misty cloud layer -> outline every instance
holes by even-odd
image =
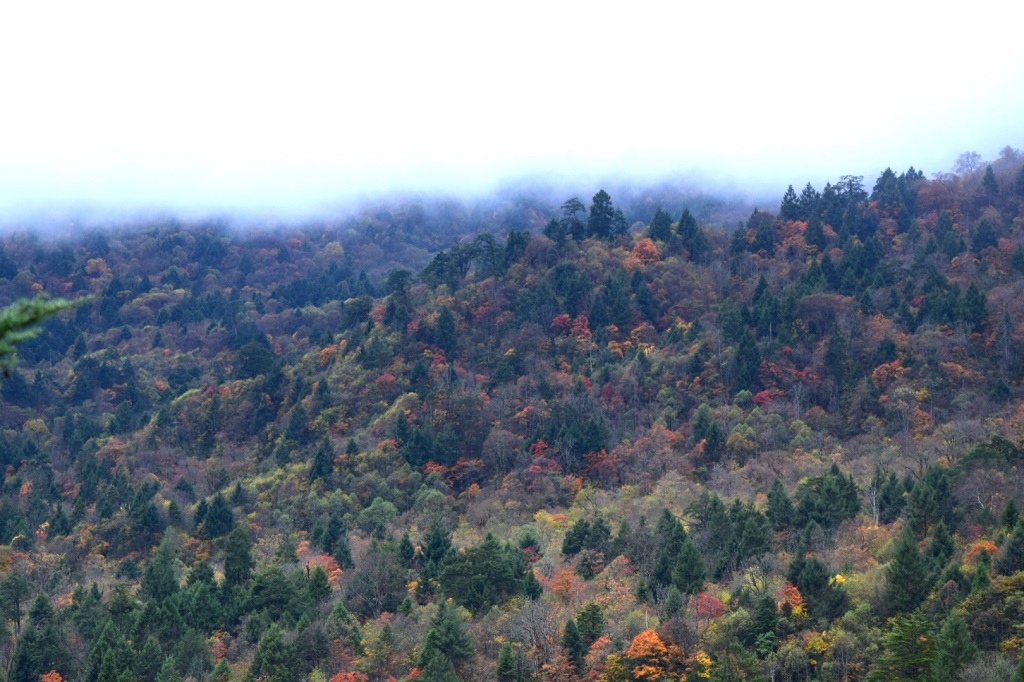
[[[882,18],[871,3],[823,14],[820,6],[734,9],[641,7],[626,13],[604,13],[585,3],[487,8],[459,2],[399,8],[303,4],[278,13],[246,5],[185,3],[159,10],[128,3],[109,2],[52,12],[25,6],[9,11],[0,59],[19,66],[0,74],[7,103],[0,115],[0,222],[168,210],[184,214],[313,216],[393,193],[431,193],[465,197],[487,194],[516,180],[577,186],[609,181],[645,183],[669,177],[708,188],[778,196],[787,185],[831,181],[843,174],[875,175],[886,166],[947,170],[960,152],[973,148],[992,159],[1005,144],[1021,146],[1019,121],[1024,110],[1024,65],[1012,40],[985,40],[985,50],[963,47],[964,36],[978,40],[993,31],[984,12],[953,16],[887,7]]]

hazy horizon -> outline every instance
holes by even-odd
[[[961,152],[975,151],[992,160],[1005,145],[1020,146],[1024,113],[1024,62],[1012,41],[996,34],[981,3],[969,16],[943,16],[867,2],[831,16],[812,4],[693,9],[643,5],[619,15],[574,2],[552,8],[533,2],[506,8],[457,2],[405,7],[340,7],[302,2],[278,13],[245,5],[188,2],[161,9],[119,2],[52,7],[20,6],[5,10],[0,59],[14,67],[0,73],[6,104],[0,114],[0,224],[88,215],[129,217],[141,214],[264,216],[290,220],[319,217],[394,195],[440,195],[472,200],[524,182],[560,187],[677,182],[712,193],[779,198],[788,184],[821,186],[847,173],[872,181],[884,168],[947,171]]]

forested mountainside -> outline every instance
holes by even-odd
[[[169,221],[48,240],[30,231],[5,237],[0,252],[0,305],[40,295],[87,300],[45,323],[0,380],[0,676],[8,682],[82,682],[450,680],[1010,680],[1024,677],[1024,470],[1024,157],[1009,146],[989,165],[964,156],[955,175],[886,170],[873,181],[847,175],[820,188],[796,182],[770,210],[754,210],[737,228],[724,204],[661,209],[651,198],[618,205],[608,192],[488,214],[403,203],[340,222],[253,233]]]

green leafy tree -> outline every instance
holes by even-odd
[[[932,526],[940,520],[944,522],[948,528],[955,528],[959,520],[956,497],[953,493],[952,474],[948,468],[940,465],[930,465],[923,476],[916,484],[911,491],[909,507],[907,514],[908,524],[919,537],[924,537]]]
[[[184,633],[177,641],[174,647],[174,658],[177,668],[186,678],[195,679],[203,679],[213,668],[210,652],[209,643],[204,635],[195,629],[187,628]]]
[[[833,574],[823,562],[814,556],[806,557],[806,548],[802,547],[787,570],[787,579],[797,587],[806,600],[810,614],[821,622],[828,622],[842,615],[849,606],[849,597],[842,585],[833,580]]]
[[[710,409],[707,404],[701,404],[695,413],[692,423],[692,434],[695,445],[704,440],[704,448],[703,461],[708,463],[717,461],[725,444],[725,436],[721,428],[712,415]]]
[[[389,528],[396,520],[398,516],[398,509],[393,503],[378,496],[374,498],[370,505],[361,511],[357,518],[357,525],[363,530],[378,538],[383,538]]]

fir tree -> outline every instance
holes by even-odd
[[[782,199],[778,216],[780,220],[790,221],[799,219],[800,213],[800,208],[798,199],[795,191],[792,185],[789,185]]]
[[[650,224],[648,235],[652,240],[666,242],[670,240],[672,236],[672,220],[670,216],[659,207],[656,211],[655,215]]]
[[[983,176],[982,185],[988,194],[993,195],[997,194],[999,189],[997,180],[996,179],[991,165],[988,165]]]
[[[424,649],[424,653],[420,655],[419,666],[421,673],[419,678],[426,682],[461,682],[461,678],[457,673],[451,659],[440,651]]]
[[[606,624],[605,617],[599,605],[594,602],[590,602],[577,614],[576,621],[580,636],[584,646],[588,650],[596,640],[603,635]]]
[[[566,654],[567,658],[571,661],[578,671],[582,671],[584,659],[586,654],[587,648],[584,644],[575,620],[569,619],[564,628],[561,644]]]
[[[941,572],[952,557],[955,550],[954,541],[953,537],[945,523],[941,521],[933,528],[932,537],[927,550],[927,554],[932,563],[932,569],[936,574]]]
[[[426,635],[420,655],[419,664],[425,667],[436,654],[442,655],[454,664],[470,659],[473,655],[473,646],[464,623],[458,616],[453,607],[444,598],[438,598],[437,611],[431,622],[431,626]]]
[[[165,657],[155,678],[155,682],[183,682],[184,678],[179,672],[172,656]]]
[[[752,628],[756,641],[764,643],[774,642],[779,621],[775,599],[771,594],[765,594],[756,602],[753,619]]]
[[[971,587],[971,593],[976,594],[986,591],[991,585],[991,578],[990,574],[991,566],[991,558],[987,550],[982,549],[979,555]]]
[[[703,590],[706,577],[704,563],[694,542],[688,536],[681,546],[672,574],[672,585],[685,595],[693,595]]]
[[[296,674],[297,664],[296,655],[293,647],[284,641],[283,633],[276,623],[271,625],[261,639],[245,677],[245,682],[255,682],[265,680],[269,682],[294,682],[298,679]]]
[[[226,587],[245,584],[251,577],[254,563],[251,553],[252,541],[248,531],[242,526],[238,526],[230,534],[226,544],[224,566],[224,581]]]
[[[1005,575],[1011,575],[1019,571],[1024,571],[1024,521],[1018,520],[1013,532],[1009,539],[1006,543],[1002,553],[997,563],[997,568],[1000,574]]]
[[[790,527],[793,523],[795,512],[793,505],[779,478],[775,478],[767,496],[767,505],[765,513],[775,530],[781,530]]]
[[[945,621],[935,640],[935,655],[932,667],[932,681],[937,682],[952,682],[957,679],[959,671],[975,657],[977,650],[966,624],[957,611],[953,611]]]
[[[321,566],[316,566],[311,573],[309,579],[307,586],[307,594],[312,603],[318,606],[327,600],[331,593],[332,589],[327,574]]]
[[[317,449],[310,467],[308,478],[310,482],[321,480],[329,484],[333,476],[333,453],[329,441],[325,438]]]
[[[173,564],[173,555],[167,543],[161,543],[145,572],[141,582],[141,587],[144,594],[158,602],[172,595],[178,591],[179,587]]]
[[[530,677],[527,670],[525,658],[518,648],[513,646],[510,642],[505,642],[500,651],[497,664],[496,675],[499,682],[526,682]]]
[[[138,659],[135,669],[136,674],[145,682],[154,682],[157,678],[160,672],[164,658],[164,654],[156,637],[151,635],[146,640]]]
[[[1020,514],[1017,506],[1015,500],[1012,498],[1008,500],[1000,519],[1000,525],[1008,531],[1012,532],[1020,518]]]
[[[880,682],[909,682],[927,679],[933,664],[935,644],[932,635],[932,625],[928,617],[918,610],[907,615],[898,617],[891,621],[892,630],[885,636],[883,653],[877,660],[874,668],[868,676],[868,680]]]
[[[927,595],[930,586],[927,579],[928,570],[918,548],[917,541],[910,530],[906,527],[897,542],[892,559],[886,569],[887,586],[886,591],[890,610],[894,613],[905,613],[911,611],[921,604]]]

